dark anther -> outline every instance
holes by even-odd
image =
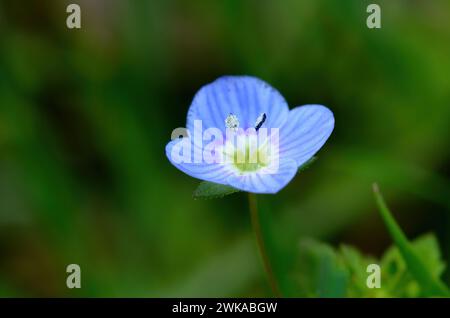
[[[267,117],[265,113],[262,113],[258,118],[256,124],[255,130],[258,131],[259,129],[264,123]]]

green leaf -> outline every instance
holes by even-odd
[[[345,267],[336,251],[331,247],[326,244],[308,239],[301,241],[299,255],[298,270],[299,274],[297,278],[299,284],[301,296],[322,297],[345,297],[346,295],[349,283],[349,272]]]
[[[419,297],[424,295],[424,292],[409,271],[407,266],[400,253],[398,248],[394,245],[385,252],[381,260],[380,264],[383,271],[383,282],[382,287],[385,295],[399,297]],[[413,240],[410,244],[419,257],[423,260],[425,265],[434,277],[439,277],[443,272],[445,265],[442,259],[437,240],[433,234],[427,234]]]
[[[442,257],[437,239],[433,234],[428,234],[420,237],[416,239],[413,243],[413,247],[416,252],[424,262],[424,264],[428,269],[431,274],[435,277],[440,277],[443,273],[445,269],[445,264],[442,260],[441,256]]]
[[[199,185],[195,191],[194,190],[193,197],[196,199],[208,199],[221,198],[227,195],[233,194],[234,193],[242,191],[227,185],[224,185],[206,181],[202,181]]]
[[[317,158],[318,157],[314,156],[312,157],[302,165],[298,168],[297,173],[300,173],[308,169],[317,159]]]
[[[374,183],[373,188],[376,202],[382,218],[395,244],[398,248],[399,252],[409,271],[427,296],[449,296],[448,288],[440,281],[438,277],[431,272],[429,266],[426,265],[425,260],[420,257],[418,252],[413,247],[410,243],[401,229],[397,224],[391,213],[386,205],[377,185]]]
[[[363,254],[354,247],[346,245],[341,245],[337,248],[309,239],[303,239],[300,243],[299,256],[295,270],[289,277],[295,277],[296,289],[295,297],[327,297],[331,296],[348,297],[362,297],[366,298],[377,297],[416,297],[427,296],[424,290],[411,273],[396,244],[387,249],[381,260]],[[426,234],[417,238],[410,243],[412,248],[422,260],[432,275],[437,278],[443,273],[445,267],[437,241],[433,234]],[[368,274],[366,270],[369,264],[380,264],[382,271],[382,281],[381,288],[367,288],[366,281]]]
[[[361,254],[357,249],[351,246],[345,245],[341,245],[338,250],[343,263],[344,263],[350,274],[351,282],[348,289],[347,296],[350,297],[376,297],[379,290],[375,289],[371,289],[367,288],[366,280],[368,275],[366,270],[369,264],[378,263],[375,259]]]

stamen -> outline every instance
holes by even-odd
[[[267,117],[265,113],[263,113],[259,115],[256,121],[255,125],[255,129],[257,132],[266,120]]]
[[[226,129],[227,128],[231,129],[235,131],[236,131],[239,126],[239,121],[236,115],[230,113],[225,120]]]

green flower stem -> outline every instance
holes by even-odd
[[[257,202],[256,195],[252,193],[248,193],[249,207],[251,218],[252,227],[255,234],[256,240],[260,255],[262,259],[265,271],[267,275],[269,283],[275,296],[278,297],[282,297],[274,274],[272,268],[265,246],[260,224],[257,206]]]

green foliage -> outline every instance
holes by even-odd
[[[337,250],[323,243],[306,239],[301,241],[297,269],[300,274],[296,275],[301,296],[322,297],[436,297],[449,296],[448,288],[439,280],[445,269],[445,264],[442,257],[437,240],[433,234],[423,235],[410,243],[396,222],[386,205],[377,185],[374,185],[375,198],[383,220],[395,244],[387,249],[383,256],[379,259],[363,255],[355,248],[342,244]],[[381,271],[381,288],[369,288],[366,283],[369,274],[367,270],[369,264],[379,264]]]
[[[392,295],[398,297],[434,296],[427,291],[427,289],[421,288],[418,282],[414,277],[403,258],[399,249],[395,247],[390,247],[383,256],[380,264],[386,279],[382,278],[386,282],[385,288],[388,295]],[[414,253],[416,253],[427,269],[436,280],[441,276],[445,268],[445,265],[442,259],[437,240],[433,234],[427,234],[416,239],[412,245]]]
[[[173,128],[186,125],[186,112],[197,89],[223,74],[247,74],[261,77],[279,90],[291,107],[312,102],[330,106],[336,117],[336,130],[320,153],[320,161],[295,179],[276,196],[261,196],[261,217],[268,216],[264,228],[274,265],[287,296],[294,295],[290,274],[295,263],[299,236],[333,241],[354,232],[354,227],[371,221],[374,204],[366,185],[376,179],[390,188],[389,202],[396,206],[407,206],[408,225],[416,234],[431,228],[446,247],[450,246],[450,222],[444,222],[450,206],[450,183],[445,173],[450,157],[448,146],[450,50],[450,20],[441,17],[450,10],[450,1],[383,1],[383,28],[375,31],[365,27],[366,2],[349,0],[283,1],[222,1],[104,1],[107,9],[94,5],[83,5],[82,33],[65,27],[65,0],[29,1],[25,9],[22,1],[0,1],[0,296],[51,297],[75,296],[94,297],[201,296],[205,297],[270,296],[250,231],[246,199],[239,194],[220,201],[191,199],[195,181],[170,165],[163,151]],[[64,267],[72,262],[81,264],[84,287],[77,291],[64,288]],[[381,291],[368,291],[363,280],[367,275],[362,269],[351,285],[361,284],[361,290],[351,290],[346,295],[379,295]],[[378,249],[385,236],[374,227],[364,233],[362,240],[371,240]],[[418,295],[417,284],[409,272],[404,279],[412,282],[407,291],[389,291],[388,295]],[[348,251],[355,269],[367,258]],[[425,201],[433,205],[431,211],[420,211]],[[403,258],[397,254],[393,272],[406,272],[395,268]],[[272,208],[265,213],[265,198]],[[383,278],[382,291],[390,282]],[[442,277],[450,282],[449,271]]]
[[[449,296],[449,292],[447,288],[438,278],[435,272],[440,267],[435,268],[431,265],[435,265],[432,263],[427,266],[425,255],[422,254],[428,251],[426,248],[421,250],[415,250],[408,241],[405,235],[394,219],[385,202],[379,190],[378,186],[374,183],[374,195],[382,218],[387,228],[399,251],[402,258],[405,262],[411,275],[415,278],[420,285],[425,296]],[[436,251],[430,250],[430,257],[435,256]]]
[[[299,284],[299,291],[303,296],[318,297],[345,297],[349,282],[349,273],[338,254],[328,245],[310,240],[301,241],[300,248],[299,270],[301,274],[298,278]]]
[[[361,254],[356,248],[346,245],[342,245],[336,249],[324,243],[309,239],[305,239],[300,242],[297,270],[294,278],[298,284],[298,296],[313,297],[410,297],[433,296],[428,293],[428,289],[422,287],[420,283],[416,280],[410,271],[399,250],[396,246],[389,247],[380,259]],[[445,266],[441,256],[436,238],[431,233],[419,237],[411,243],[412,249],[425,264],[436,278],[442,274]],[[381,269],[381,288],[367,288],[366,281],[369,275],[366,271],[369,264],[379,264]]]
[[[194,192],[192,196],[196,199],[209,199],[220,198],[240,191],[240,190],[230,186],[215,183],[206,181],[202,181],[198,186]]]

